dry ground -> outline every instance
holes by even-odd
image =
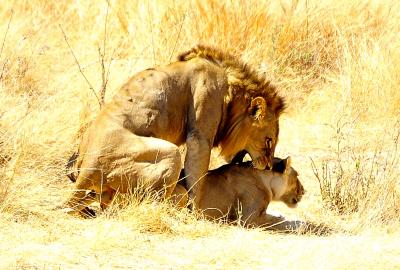
[[[263,1],[183,1],[179,0],[151,1],[110,1],[109,9],[106,1],[2,1],[0,11],[0,269],[182,269],[393,269],[400,268],[400,172],[398,147],[400,130],[400,7],[398,1],[347,1],[343,0]],[[330,227],[330,233],[320,235],[314,232],[284,234],[213,223],[197,219],[185,210],[178,210],[165,203],[158,203],[147,197],[140,205],[132,196],[128,206],[118,211],[114,208],[93,219],[74,218],[52,209],[63,201],[73,187],[65,175],[64,166],[67,159],[76,148],[82,131],[99,110],[95,94],[101,97],[101,88],[106,89],[106,102],[120,84],[135,72],[151,66],[170,62],[180,52],[200,42],[226,48],[264,73],[276,84],[290,105],[281,122],[281,134],[276,156],[291,156],[308,193],[296,210],[286,209],[282,204],[273,204],[270,210],[284,214],[288,220],[299,220]],[[82,75],[67,43],[66,38],[87,80]]]

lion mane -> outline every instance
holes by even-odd
[[[223,157],[231,154],[228,149],[236,149],[235,144],[241,140],[239,133],[240,127],[240,123],[242,119],[242,107],[234,106],[239,104],[231,101],[234,99],[244,98],[246,104],[250,103],[251,99],[255,97],[264,97],[267,107],[271,108],[277,119],[286,108],[286,104],[284,98],[278,95],[276,87],[264,76],[257,72],[248,65],[232,55],[217,48],[200,44],[177,56],[177,61],[188,61],[197,57],[205,59],[225,69],[227,77],[227,81],[229,86],[228,94],[225,98],[225,106],[228,107],[226,117],[220,122],[225,124],[219,131],[216,137],[216,141],[220,143]]]

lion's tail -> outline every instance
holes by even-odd
[[[69,158],[67,163],[65,167],[66,168],[67,176],[72,182],[76,182],[78,175],[78,171],[73,169],[75,167],[76,167],[79,155],[78,152],[74,152],[70,158]]]

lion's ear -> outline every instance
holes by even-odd
[[[285,160],[285,167],[284,174],[289,174],[291,166],[291,158],[289,155]]]
[[[260,120],[264,119],[266,114],[267,106],[265,99],[262,97],[257,97],[253,99],[252,99],[249,110],[251,116],[256,120]]]
[[[275,104],[274,108],[275,114],[279,116],[284,111],[286,107],[286,104],[284,98],[277,96],[274,101],[274,106]]]

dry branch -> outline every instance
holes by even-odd
[[[106,73],[105,64],[105,55],[107,39],[107,27],[110,4],[109,1],[106,1],[107,5],[106,15],[104,25],[103,49],[102,52],[99,46],[98,49],[100,63],[102,75],[102,87],[100,93],[100,101],[103,106],[105,102],[105,95],[107,87],[109,76],[109,71],[112,59],[112,56],[109,63],[108,70]]]
[[[92,91],[96,98],[99,104],[100,108],[102,107],[102,103],[99,98],[90,82],[85,75],[79,63],[79,62],[76,57],[68,41],[68,39],[60,23],[59,26],[63,34],[63,36],[66,42],[73,57],[78,67],[80,72],[86,81],[89,87]]]
[[[180,37],[181,32],[183,27],[184,22],[186,18],[186,12],[185,12],[182,20],[178,34],[176,39],[174,45],[173,49],[169,58],[169,60],[170,62],[175,52],[178,41]]]
[[[6,40],[10,26],[12,19],[14,11],[15,10],[11,9],[11,12],[7,27],[2,43],[2,45],[0,51],[0,60],[2,55],[2,54]],[[0,75],[0,80],[2,79],[4,70],[5,69],[6,61],[3,66],[2,71]]]
[[[156,66],[156,61],[155,52],[154,43],[153,28],[152,19],[153,21],[152,15],[150,11],[150,8],[149,1],[147,1],[147,9],[149,20],[150,28],[151,40],[152,44],[153,60],[153,65]]]

